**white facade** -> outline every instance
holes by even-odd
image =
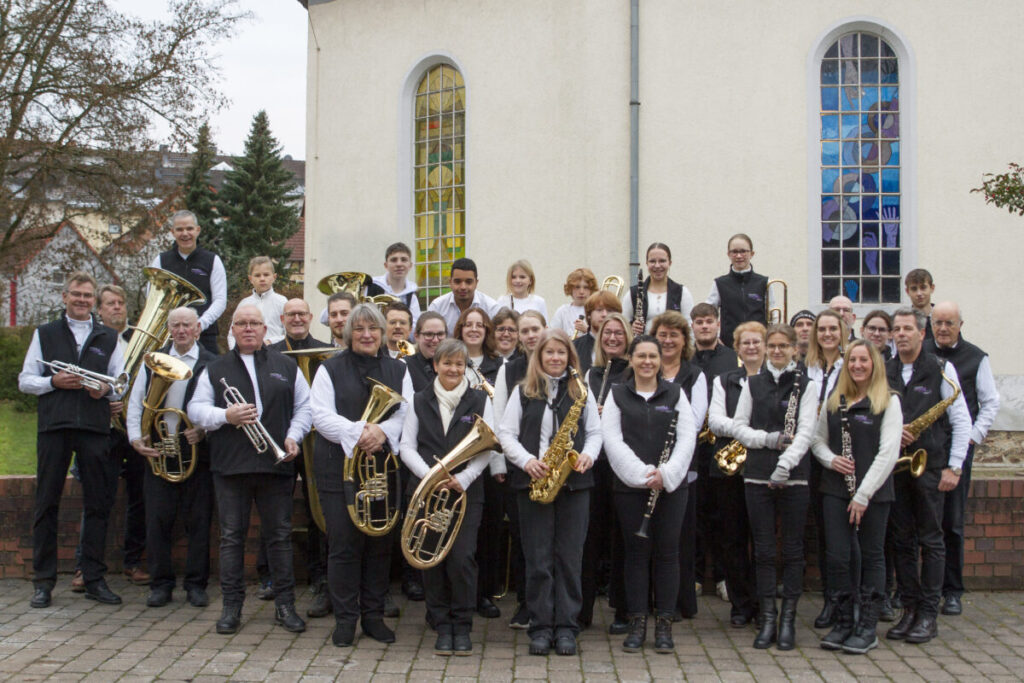
[[[1023,429],[1024,359],[1016,352],[1024,321],[1003,305],[1021,286],[1003,285],[1002,272],[1013,272],[1024,219],[986,205],[980,195],[969,193],[989,173],[1024,158],[1024,141],[1017,129],[1024,113],[1024,2],[999,0],[984,4],[920,0],[857,2],[641,2],[639,17],[639,248],[660,240],[673,247],[673,276],[703,300],[714,277],[726,271],[725,241],[732,232],[749,232],[756,246],[755,269],[789,282],[790,314],[805,306],[820,310],[819,65],[826,48],[846,31],[877,33],[891,45],[900,59],[902,230],[901,272],[926,267],[936,279],[935,301],[955,299],[964,310],[965,336],[989,351],[1005,397],[999,425]],[[529,258],[538,274],[538,289],[552,311],[565,300],[560,288],[568,271],[585,264],[599,276],[629,273],[630,3],[625,0],[524,0],[517,2],[314,0],[309,7],[306,293],[317,308],[316,280],[336,270],[382,271],[383,248],[393,241],[412,243],[412,93],[427,67],[444,61],[460,69],[466,84],[466,252],[481,268],[481,291],[502,295],[506,268],[516,258]]]

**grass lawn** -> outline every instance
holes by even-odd
[[[17,412],[11,403],[0,400],[0,475],[21,474],[36,474],[36,437],[37,417],[35,412]]]

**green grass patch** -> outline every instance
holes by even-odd
[[[33,412],[18,412],[10,401],[0,401],[0,475],[9,475],[22,474],[33,475],[36,471],[36,444],[37,414]]]

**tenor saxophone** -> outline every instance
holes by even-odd
[[[541,461],[549,468],[547,474],[543,477],[531,481],[529,497],[534,502],[548,504],[554,501],[576,463],[579,455],[573,448],[573,439],[578,429],[578,424],[588,396],[588,390],[575,368],[569,369],[572,380],[576,382],[581,394],[571,407],[565,419],[552,439]]]

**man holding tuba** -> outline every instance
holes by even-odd
[[[210,604],[206,589],[210,574],[210,533],[213,499],[213,488],[208,445],[202,428],[183,423],[178,414],[169,411],[153,419],[152,411],[171,409],[182,411],[192,398],[201,372],[216,356],[198,344],[200,329],[198,315],[193,308],[179,307],[168,313],[167,326],[172,341],[160,351],[181,362],[191,372],[183,379],[171,379],[161,402],[151,394],[156,371],[145,365],[132,389],[126,416],[126,427],[132,447],[141,455],[159,462],[157,468],[145,467],[144,494],[146,501],[146,546],[151,584],[147,607],[160,607],[170,603],[176,580],[172,559],[173,529],[180,509],[188,542],[184,582],[188,602],[197,608]],[[143,417],[148,410],[149,424],[162,420],[166,428],[166,438],[177,441],[178,459],[170,458],[155,447],[153,432],[142,434]],[[187,465],[194,457],[195,461],[190,475]],[[168,472],[171,476],[159,477],[155,471]]]
[[[337,647],[352,645],[357,621],[361,618],[363,633],[380,642],[394,642],[395,634],[383,621],[392,543],[387,527],[369,523],[364,518],[383,514],[392,526],[397,519],[400,493],[396,467],[400,435],[413,387],[405,364],[381,353],[386,322],[375,304],[358,304],[347,318],[343,337],[348,350],[323,362],[314,377],[310,399],[317,436],[314,457],[314,473],[327,528],[329,554],[327,567],[328,587],[337,623],[331,640]]]
[[[244,569],[244,548],[251,508],[254,500],[261,520],[261,536],[266,544],[274,591],[276,622],[291,632],[305,631],[305,623],[295,611],[291,515],[294,472],[291,462],[299,453],[299,444],[310,428],[309,387],[293,359],[262,347],[266,329],[259,308],[243,305],[236,309],[231,323],[237,346],[208,365],[200,377],[188,409],[189,420],[207,431],[220,530],[220,571],[224,610],[216,625],[217,633],[230,634],[238,631],[245,594]]]

